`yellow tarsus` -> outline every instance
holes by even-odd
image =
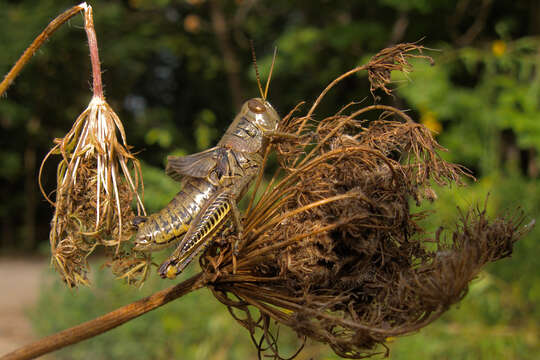
[[[169,265],[167,269],[166,276],[170,279],[174,279],[176,276],[177,271],[177,267],[174,265]]]

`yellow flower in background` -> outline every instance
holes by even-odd
[[[199,16],[192,14],[190,14],[185,17],[184,22],[184,29],[188,32],[192,33],[196,33],[200,31],[201,25],[201,20]]]
[[[438,134],[443,130],[442,125],[437,119],[437,118],[436,114],[432,111],[423,111],[421,112],[420,123],[421,123],[432,131],[433,133]]]
[[[503,56],[506,51],[507,47],[507,46],[505,42],[501,40],[496,40],[492,42],[492,47],[491,45],[492,53],[497,57]]]

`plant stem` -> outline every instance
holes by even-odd
[[[150,296],[119,308],[102,316],[46,337],[24,346],[16,350],[1,357],[0,360],[19,360],[35,358],[67,346],[98,335],[112,329],[178,298],[198,289],[205,286],[206,281],[204,277],[199,273],[181,283],[155,293]]]
[[[103,88],[102,84],[101,71],[97,41],[96,33],[95,33],[93,20],[92,7],[88,5],[85,10],[85,28],[87,36],[89,48],[92,67],[93,81],[93,92],[95,97],[99,97],[100,99],[104,99]]]
[[[87,7],[86,3],[82,3],[67,10],[58,16],[52,21],[48,25],[38,36],[26,50],[11,69],[0,84],[0,96],[4,93],[18,75],[22,69],[34,54],[49,37],[63,24],[79,12]]]

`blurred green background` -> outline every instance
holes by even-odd
[[[532,219],[540,213],[539,165],[540,133],[540,6],[539,0],[446,0],[296,1],[120,0],[92,2],[107,99],[123,120],[129,141],[143,162],[147,206],[151,212],[161,208],[178,190],[178,185],[166,178],[163,171],[166,155],[196,152],[215,144],[244,100],[258,95],[248,40],[254,43],[262,76],[265,80],[275,45],[279,49],[268,98],[282,116],[301,100],[312,102],[328,82],[350,68],[365,62],[378,50],[395,43],[421,40],[436,60],[435,67],[419,61],[412,74],[395,76],[395,97],[382,97],[382,102],[410,110],[411,116],[438,132],[437,139],[451,151],[443,156],[472,170],[477,181],[464,187],[438,191],[439,201],[428,207],[437,210],[425,227],[451,226],[458,213],[456,206],[466,208],[484,202],[489,193],[489,211],[493,214],[514,213],[518,206]],[[63,136],[90,99],[90,67],[81,15],[76,17],[54,34],[33,59],[0,102],[0,253],[5,256],[45,253],[52,209],[42,198],[37,188],[37,169],[53,138]],[[517,244],[513,257],[490,266],[472,284],[469,294],[459,306],[416,335],[390,340],[391,359],[540,359],[540,231],[538,227]],[[54,354],[58,359],[253,359],[257,356],[247,333],[205,289],[108,333]],[[45,335],[89,319],[171,284],[154,278],[139,291],[113,279],[108,270],[95,271],[93,288],[68,291],[54,275],[45,276],[38,304],[28,312],[39,334]],[[5,74],[27,46],[52,18],[75,3],[67,1],[0,1],[0,74]],[[322,116],[353,100],[373,103],[364,74],[341,84],[327,96],[317,116]],[[310,343],[299,358],[336,359],[324,345]],[[45,189],[54,189],[55,163],[45,167]],[[283,348],[291,355],[297,340],[285,337]]]

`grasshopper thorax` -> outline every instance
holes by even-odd
[[[240,111],[225,133],[218,145],[230,148],[236,151],[250,153],[255,153],[263,151],[267,145],[270,134],[276,131],[279,123],[279,116],[270,103],[261,98],[252,98],[244,103]]]

